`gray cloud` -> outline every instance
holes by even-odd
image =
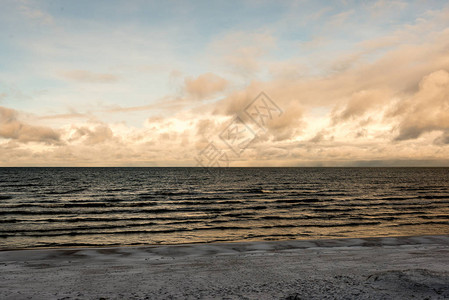
[[[416,139],[426,132],[440,130],[445,132],[449,130],[449,73],[443,69],[432,73],[424,77],[420,83],[418,92],[410,99],[406,99],[399,104],[399,108],[392,114],[398,116],[401,120],[399,126],[399,133],[395,140],[403,140]],[[442,141],[446,140],[443,137]]]
[[[437,138],[435,139],[434,143],[438,145],[449,145],[449,130],[442,134]]]
[[[309,140],[309,142],[317,144],[324,142],[332,141],[335,138],[326,130],[322,130],[318,132],[317,132],[315,136]]]
[[[391,98],[391,93],[386,90],[362,90],[352,94],[342,109],[335,108],[332,114],[332,121],[334,124],[361,117],[368,111],[372,109],[380,106],[388,102]]]
[[[111,129],[105,124],[101,124],[91,129],[87,127],[81,127],[76,129],[76,131],[72,137],[72,140],[78,140],[84,137],[84,143],[87,145],[94,145],[106,142],[113,139],[114,135]]]
[[[39,142],[49,144],[55,144],[60,142],[60,133],[48,127],[30,125],[22,122],[17,119],[17,111],[4,107],[0,107],[0,137],[7,139],[16,140],[23,143],[32,142]]]
[[[267,127],[270,133],[274,138],[275,141],[280,141],[284,140],[289,139],[300,134],[304,126],[303,115],[303,109],[296,103],[292,102],[283,107],[284,113],[278,117],[275,117],[271,120],[267,122]]]

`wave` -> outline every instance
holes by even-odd
[[[142,227],[153,225],[154,224],[135,224],[131,226],[124,225],[120,226],[91,226],[72,228],[43,229],[29,230],[21,230],[0,232],[0,237],[4,238],[13,237],[17,235],[33,237],[68,236],[91,235],[104,235],[141,234],[163,234],[181,232],[212,231],[210,230],[225,231],[266,229],[289,228],[308,228],[313,227],[320,228],[343,227],[353,227],[378,225],[382,222],[350,222],[348,223],[320,224],[291,224],[267,225],[255,227],[251,226],[214,226],[190,228],[183,227],[170,229],[148,230],[123,230],[107,231],[121,228]],[[449,224],[449,222],[438,222],[435,224]],[[427,222],[433,224],[436,222]]]
[[[258,194],[262,194],[264,193],[262,188],[249,188],[247,189],[243,189],[238,192],[241,192],[253,194],[255,193]]]
[[[83,189],[77,189],[62,191],[54,191],[56,190],[50,191],[46,191],[45,194],[52,195],[59,195],[74,194],[85,191],[87,189],[81,188]]]
[[[322,201],[321,199],[315,198],[306,198],[304,199],[279,199],[274,201],[274,202],[279,203],[314,203]]]
[[[98,222],[121,222],[128,221],[126,222],[145,221],[155,221],[159,222],[168,221],[174,221],[197,220],[201,220],[205,222],[217,218],[217,215],[203,215],[201,216],[191,216],[187,218],[184,216],[174,217],[176,216],[165,217],[159,216],[151,218],[147,217],[113,217],[109,216],[101,218],[93,217],[55,218],[43,218],[35,220],[25,219],[26,220],[18,219],[6,219],[0,220],[0,223],[19,223],[34,224],[57,223],[75,223]]]
[[[93,235],[106,235],[141,234],[161,234],[181,232],[201,231],[220,230],[218,231],[229,230],[244,230],[252,229],[252,227],[236,226],[219,226],[215,227],[210,227],[188,228],[165,229],[157,230],[131,230],[109,231],[94,231],[96,230],[78,232],[74,231],[67,230],[59,232],[54,232],[51,230],[45,230],[41,232],[33,232],[21,231],[20,236],[40,237],[51,236],[64,236]],[[16,236],[10,233],[4,232],[6,233],[0,233],[0,237],[6,238]]]
[[[426,195],[422,196],[418,196],[421,198],[426,199],[449,199],[449,195]]]
[[[10,210],[0,211],[0,215],[54,215],[58,214],[62,215],[97,214],[115,214],[119,213],[140,214],[155,214],[168,213],[191,212],[208,212],[215,213],[231,211],[236,209],[232,207],[204,207],[200,209],[189,207],[158,208],[152,209],[107,209],[112,207],[106,207],[105,209],[99,210],[83,210],[58,209],[52,210],[36,210],[32,211],[26,210]],[[265,206],[255,206],[250,209],[258,210],[267,208]]]
[[[390,227],[394,227],[409,226],[414,226],[431,225],[449,225],[449,221],[428,221],[426,222],[407,222],[396,224],[390,225]]]
[[[391,196],[387,197],[380,197],[379,200],[408,200],[420,198],[417,196],[410,196],[398,197],[394,197]]]

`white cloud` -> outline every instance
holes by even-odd
[[[112,83],[118,81],[119,78],[116,75],[107,73],[98,73],[85,70],[69,70],[71,71],[67,71],[61,72],[61,75],[65,78],[69,80],[78,81],[76,82],[93,83]]]

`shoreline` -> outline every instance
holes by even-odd
[[[9,250],[0,252],[0,299],[100,299],[196,299],[200,298],[253,299],[288,299],[355,298],[362,299],[385,298],[410,298],[414,296],[419,298],[442,299],[449,296],[449,235],[430,236],[386,237],[339,239],[245,242],[115,247]]]
[[[196,242],[190,243],[168,244],[149,244],[127,245],[97,245],[87,246],[83,245],[77,246],[51,246],[15,248],[0,248],[0,253],[12,251],[25,251],[48,250],[86,250],[91,249],[120,248],[143,248],[166,247],[187,246],[210,245],[245,244],[270,244],[287,245],[303,249],[309,245],[314,244],[318,247],[334,247],[335,244],[340,244],[350,246],[355,243],[363,241],[361,246],[367,246],[371,243],[378,243],[379,246],[388,245],[392,246],[395,245],[399,246],[409,244],[425,244],[429,243],[433,240],[440,240],[444,241],[447,237],[447,241],[449,245],[449,234],[445,235],[409,235],[387,236],[374,236],[350,238],[327,238],[305,239],[268,240],[246,241],[237,240],[233,241]]]

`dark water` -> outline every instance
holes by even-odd
[[[81,246],[159,244],[226,241],[273,240],[436,234],[449,234],[449,168],[233,168],[221,169],[183,168],[0,168],[0,248],[55,246]]]

